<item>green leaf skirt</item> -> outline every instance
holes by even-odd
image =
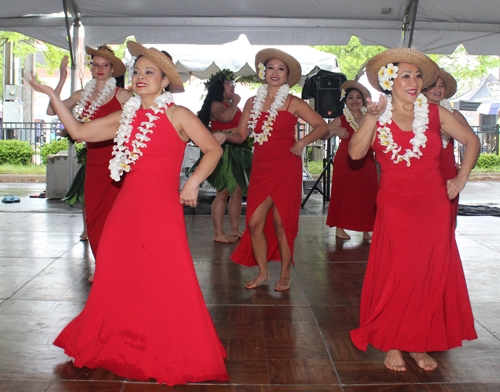
[[[69,190],[63,199],[66,203],[72,206],[77,203],[77,200],[81,202],[83,207],[85,206],[84,201],[84,189],[86,169],[86,165],[82,165],[75,176]]]

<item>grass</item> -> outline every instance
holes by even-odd
[[[46,175],[46,164],[37,165],[31,164],[26,165],[14,164],[10,164],[6,163],[0,165],[0,173],[5,174],[39,174]]]

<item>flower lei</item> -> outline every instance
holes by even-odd
[[[451,104],[448,100],[444,99],[443,98],[440,102],[440,105],[449,111],[453,114],[453,110]],[[441,134],[443,144],[443,148],[446,148],[448,144],[451,137],[442,133]]]
[[[84,115],[85,106],[89,100],[89,98],[93,93],[95,89],[97,82],[95,79],[91,79],[85,86],[82,92],[80,101],[77,104],[73,110],[73,114],[78,121],[83,122],[89,122],[99,107],[101,107],[104,102],[109,95],[115,91],[116,87],[116,78],[110,78],[106,83],[104,88],[99,93],[96,100],[89,106]]]
[[[392,91],[393,81],[397,76],[398,67],[393,65],[394,64],[390,63],[385,67],[385,66],[381,67],[379,71],[378,72],[378,78],[380,86],[385,90],[390,91]]]
[[[410,158],[415,158],[419,159],[422,154],[420,147],[425,148],[427,139],[425,132],[429,121],[428,114],[429,113],[427,99],[423,94],[420,94],[416,101],[413,103],[414,107],[414,120],[412,125],[414,136],[410,141],[413,146],[412,150],[407,149],[403,155],[399,154],[402,147],[397,145],[394,141],[391,130],[387,125],[391,124],[392,120],[392,97],[388,95],[386,110],[379,118],[378,137],[381,145],[386,147],[385,153],[393,152],[391,159],[396,164],[404,160],[407,162],[407,167],[410,167]]]
[[[354,131],[355,132],[359,129],[359,125],[357,124],[351,111],[346,106],[343,110],[343,112],[347,121]],[[367,110],[364,106],[361,109],[361,111],[363,115],[366,114]]]
[[[266,122],[265,120],[262,127],[263,133],[257,133],[255,131],[256,125],[260,117],[264,101],[268,92],[268,88],[267,83],[259,87],[256,97],[253,102],[252,110],[249,117],[248,126],[251,130],[250,136],[254,138],[254,142],[258,142],[261,145],[268,140],[271,134],[273,123],[278,113],[278,109],[282,107],[288,95],[290,89],[287,83],[280,87],[276,95],[275,99],[270,108]]]
[[[130,165],[139,159],[143,154],[140,149],[147,147],[146,142],[151,140],[146,134],[154,132],[150,129],[155,126],[154,121],[160,118],[154,114],[164,113],[171,103],[173,103],[173,96],[169,91],[157,96],[154,102],[158,107],[152,106],[147,110],[151,110],[155,113],[145,113],[149,121],[142,122],[138,128],[139,132],[136,133],[135,138],[131,143],[132,151],[124,144],[129,141],[133,128],[131,124],[137,112],[141,106],[141,98],[137,96],[130,98],[126,103],[123,109],[122,118],[114,140],[115,144],[112,154],[114,156],[110,161],[109,166],[111,178],[115,181],[120,181],[123,172],[129,172],[131,169]]]

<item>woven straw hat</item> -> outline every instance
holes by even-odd
[[[343,89],[346,93],[348,89],[355,89],[359,91],[362,95],[365,101],[366,101],[367,98],[371,98],[371,94],[367,88],[358,82],[354,80],[350,80],[343,83],[341,87],[341,92]]]
[[[403,47],[404,48],[395,48],[389,49],[376,55],[367,63],[366,70],[367,76],[370,83],[375,89],[381,92],[385,92],[379,84],[378,75],[379,70],[390,63],[409,63],[418,67],[422,74],[424,88],[430,85],[436,80],[439,68],[436,63],[423,53],[415,49]]]
[[[117,57],[113,54],[112,50],[105,45],[104,45],[96,49],[94,49],[86,45],[85,49],[86,53],[91,56],[98,56],[104,58],[112,64],[114,68],[113,76],[118,77],[124,75],[126,72],[126,68],[122,61]]]
[[[150,60],[162,70],[169,80],[169,91],[173,93],[184,92],[184,87],[181,78],[172,61],[162,52],[154,48],[146,48],[142,45],[133,41],[127,41],[127,47],[131,55],[135,57],[144,56]]]
[[[453,76],[447,72],[443,69],[439,69],[438,72],[438,77],[440,77],[443,81],[445,85],[445,91],[444,98],[446,99],[450,98],[456,93],[457,89],[457,83]]]
[[[265,64],[269,60],[274,58],[278,59],[282,61],[287,65],[289,73],[288,78],[288,83],[291,88],[298,83],[300,79],[301,75],[301,67],[299,62],[292,56],[285,52],[278,49],[271,48],[267,48],[260,51],[256,54],[255,61],[255,67],[258,73],[259,66],[258,68],[259,63]]]

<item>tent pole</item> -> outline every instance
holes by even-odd
[[[413,36],[415,25],[419,0],[410,0],[410,2],[405,13],[404,22],[403,32],[403,36],[404,46],[411,48],[413,41]]]

